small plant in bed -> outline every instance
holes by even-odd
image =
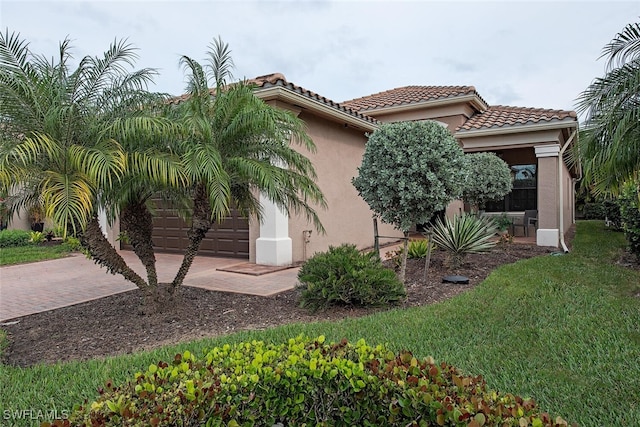
[[[466,254],[486,252],[492,248],[496,243],[492,240],[496,232],[494,221],[490,218],[466,214],[450,218],[446,218],[443,222],[439,217],[436,221],[433,228],[433,241],[439,247],[449,252],[450,257],[449,260],[451,269],[455,269],[460,266]]]
[[[362,253],[356,249],[355,245],[345,244],[338,247],[332,247],[326,252],[318,253],[306,262],[301,268],[298,274],[301,306],[315,311],[337,305],[380,306],[397,303],[403,300],[407,296],[404,287],[393,271],[385,268],[376,253]]]

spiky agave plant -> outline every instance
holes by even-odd
[[[449,261],[452,269],[458,268],[461,264],[465,255],[472,253],[480,253],[485,252],[495,246],[496,242],[492,240],[497,231],[495,224],[490,218],[467,214],[444,219],[444,221],[438,218],[433,226],[432,235],[432,241],[440,248],[449,252],[450,257]]]

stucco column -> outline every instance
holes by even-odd
[[[548,246],[559,247],[559,241],[558,194],[558,167],[560,144],[550,144],[535,147],[535,151],[538,162],[538,167],[537,171],[538,179],[537,191],[538,221],[538,228],[536,237],[538,246]]]
[[[106,238],[111,245],[113,245],[116,250],[121,250],[119,238],[120,231],[119,222],[119,218],[117,218],[110,226],[107,220],[106,212],[104,209],[100,209],[98,213],[98,219],[103,233]]]
[[[272,202],[261,194],[260,197],[260,202],[263,208],[263,220],[260,226],[260,236],[256,241],[256,264],[270,265],[279,266],[292,264],[292,241],[288,234],[288,215]]]

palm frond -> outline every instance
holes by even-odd
[[[209,49],[207,53],[208,59],[208,63],[207,76],[213,79],[216,88],[218,92],[233,78],[232,71],[235,65],[231,56],[231,51],[228,44],[223,42],[220,36],[219,36],[209,44]]]
[[[609,57],[607,65],[609,69],[619,67],[629,60],[640,59],[640,23],[631,23],[626,26],[610,43],[605,46],[600,57],[600,58]]]

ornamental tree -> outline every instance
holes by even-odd
[[[479,209],[484,209],[487,202],[500,200],[511,191],[512,187],[511,171],[508,165],[494,153],[486,152],[465,155],[467,163],[467,174],[462,196],[465,202]]]
[[[361,165],[358,169],[359,174],[352,182],[359,194],[376,214],[385,222],[393,225],[404,233],[404,247],[400,279],[404,282],[406,266],[407,243],[409,230],[416,224],[428,222],[435,213],[443,209],[454,199],[460,196],[464,184],[466,163],[462,149],[448,130],[434,121],[423,122],[403,122],[383,124],[369,137]]]

